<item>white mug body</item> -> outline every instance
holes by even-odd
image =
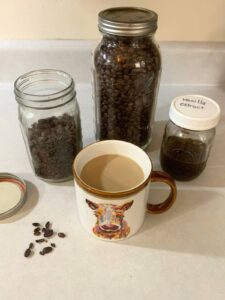
[[[120,198],[104,198],[88,192],[77,184],[75,180],[75,185],[78,213],[81,223],[88,232],[95,237],[103,240],[116,241],[128,238],[136,233],[141,227],[145,218],[148,195],[148,185],[144,187],[141,191],[129,196]]]

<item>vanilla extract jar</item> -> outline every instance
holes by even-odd
[[[219,121],[220,115],[220,106],[213,100],[204,96],[198,95],[187,95],[175,98],[172,102],[169,114],[170,119],[166,125],[160,153],[160,160],[162,168],[167,172],[175,179],[183,181],[190,180],[195,178],[202,173],[206,166],[215,135],[216,131],[216,127]]]
[[[157,27],[157,21],[158,17],[156,13],[146,9],[131,7],[117,7],[104,10],[99,13],[99,29],[102,34],[101,41],[95,50],[93,57],[94,65],[93,69],[94,77],[94,94],[96,114],[96,138],[100,140],[115,139],[122,140],[133,143],[143,148],[147,146],[151,140],[152,132],[152,128],[161,68],[161,58],[159,48],[154,38]]]

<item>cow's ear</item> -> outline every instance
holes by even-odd
[[[95,203],[90,201],[91,200],[86,199],[86,202],[91,209],[96,210],[98,208],[98,204]]]
[[[128,210],[132,205],[133,204],[133,200],[129,202],[122,205],[121,205],[120,209],[124,211]]]

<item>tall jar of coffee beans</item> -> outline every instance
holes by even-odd
[[[157,13],[146,9],[129,7],[119,7],[105,10],[99,13],[99,29],[103,35],[101,41],[95,50],[93,55],[94,63],[94,93],[96,108],[96,137],[101,140],[110,139],[117,139],[127,141],[144,148],[151,142],[152,131],[151,125],[153,120],[161,70],[161,58],[159,48],[154,39],[154,34],[157,28]]]
[[[48,70],[44,69],[30,72],[23,75],[16,80],[14,86],[15,97],[19,105],[19,119],[23,136],[32,168],[37,176],[46,181],[53,182],[65,181],[72,178],[72,164],[77,152],[81,149],[82,145],[80,118],[79,108],[76,99],[76,94],[73,80],[71,76],[64,72],[56,70]]]

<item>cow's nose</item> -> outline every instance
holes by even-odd
[[[119,230],[119,226],[114,224],[109,224],[107,225],[105,224],[100,227],[105,231],[115,231]]]

